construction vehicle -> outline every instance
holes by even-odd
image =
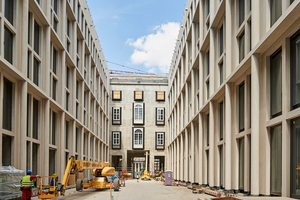
[[[153,180],[150,176],[147,169],[148,167],[147,168],[148,164],[148,157],[149,153],[147,151],[145,155],[146,155],[146,168],[142,175],[140,179],[143,180]]]
[[[58,178],[57,173],[56,173],[51,176],[40,176],[37,178],[38,190],[38,198],[41,199],[49,199],[54,198],[59,196],[59,190],[60,186],[58,183]],[[43,184],[43,182],[47,182],[49,184]]]
[[[82,171],[85,169],[89,169],[93,170],[93,178],[91,182],[87,178],[81,179],[76,179],[76,191],[82,191],[82,189],[91,188],[101,189],[110,188],[110,183],[107,182],[106,176],[115,176],[115,168],[110,166],[109,162],[97,162],[80,160],[76,160],[74,156],[71,156],[67,164],[62,183],[61,184],[57,183],[58,178],[56,174],[52,176],[45,178],[51,178],[50,185],[43,185],[42,178],[46,177],[39,177],[38,182],[38,199],[50,199],[58,196],[58,191],[60,191],[60,195],[65,195],[65,192],[71,171],[73,170],[77,172]],[[114,190],[117,191],[119,190],[119,178],[115,178],[113,184],[114,182]],[[47,192],[43,192],[46,188]]]

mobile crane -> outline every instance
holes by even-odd
[[[83,188],[92,188],[101,189],[109,187],[106,176],[115,176],[115,167],[109,167],[109,162],[97,162],[80,160],[76,160],[74,156],[70,156],[64,175],[63,180],[61,184],[57,183],[58,179],[56,173],[52,176],[46,177],[38,177],[38,199],[48,199],[58,197],[58,191],[60,191],[60,195],[65,195],[65,192],[71,171],[74,170],[77,172],[86,169],[93,169],[93,178],[91,182],[86,179],[82,180],[83,179],[76,179],[76,191],[80,191]],[[114,190],[117,191],[119,190],[119,180],[117,177],[114,181]],[[42,178],[48,178],[51,183],[50,185],[43,185]],[[43,192],[44,188],[50,191],[48,192]]]

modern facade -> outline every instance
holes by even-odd
[[[175,179],[182,182],[194,183],[220,189],[248,192],[252,195],[278,195],[286,197],[300,197],[299,169],[300,139],[299,131],[300,119],[299,73],[300,69],[300,0],[266,0],[188,0],[185,9],[169,75],[169,88],[167,93],[168,107],[167,120],[168,124],[167,145],[168,168],[173,170]]]
[[[74,155],[77,159],[99,161],[107,161],[109,150],[109,117],[108,113],[109,103],[109,74],[97,35],[87,4],[85,0],[53,0],[49,1],[39,0],[2,0],[0,8],[1,33],[0,66],[0,126],[1,130],[0,137],[0,165],[11,165],[22,170],[31,169],[33,174],[50,175],[58,171],[60,182],[63,176],[68,157]]]
[[[134,178],[138,174],[140,177],[142,171],[146,169],[146,152],[148,152],[148,171],[152,173],[166,169],[166,139],[167,125],[166,121],[167,103],[166,92],[168,88],[168,77],[150,76],[118,75],[111,75],[110,84],[110,120],[110,159],[113,167],[115,167],[119,170],[125,170],[133,173]]]

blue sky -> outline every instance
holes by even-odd
[[[167,75],[173,52],[185,6],[186,0],[87,0],[92,17],[106,60],[112,62],[120,64],[147,72],[162,75]],[[107,62],[109,69],[127,71],[135,71]]]

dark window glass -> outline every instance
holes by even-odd
[[[13,58],[13,34],[5,25],[4,27],[5,31],[4,32],[4,57],[8,62],[12,64]]]
[[[282,13],[282,1],[280,0],[270,0],[271,20],[271,26],[278,20]]]
[[[70,21],[67,17],[67,34],[70,39]]]
[[[39,101],[34,98],[33,99],[33,124],[32,122],[33,130],[33,137],[34,139],[38,139],[38,133],[39,117]]]
[[[39,48],[40,32],[40,28],[36,21],[35,20],[34,27],[34,49],[37,54],[39,54]]]
[[[245,115],[245,107],[244,103],[245,99],[244,92],[244,81],[243,83],[239,85],[239,132],[244,131],[245,125],[244,123],[245,119],[244,121]]]
[[[34,74],[33,81],[38,87],[39,83],[39,63],[40,65],[39,61],[35,58],[34,59]]]
[[[291,149],[291,153],[290,176],[290,181],[291,197],[298,198],[300,197],[299,178],[299,173],[300,153],[300,118],[296,118],[296,119],[291,120],[291,135],[290,139]]]
[[[209,81],[206,82],[207,92],[207,99],[209,99]]]
[[[11,160],[12,154],[12,142],[13,138],[9,136],[3,134],[2,137],[2,166],[7,166],[12,165],[12,158]]]
[[[278,126],[271,128],[271,193],[274,194],[281,194],[282,180],[282,128],[280,124],[279,126]]]
[[[206,65],[207,69],[206,68],[207,74],[208,76],[210,72],[210,63],[209,59],[210,55],[209,57],[209,50],[207,53],[206,63],[207,61]]]
[[[53,96],[52,96],[55,101],[56,99],[56,90],[57,80],[53,79],[53,86],[52,90],[53,88],[52,93]]]
[[[205,17],[207,18],[210,12],[210,0],[205,0],[205,6],[204,4],[205,8]]]
[[[223,100],[220,104],[220,113],[219,111],[220,117],[219,115],[220,119],[219,117],[220,121],[220,140],[223,140],[223,126],[224,126],[223,122],[224,124],[223,119]]]
[[[244,32],[240,35],[239,40],[239,62],[240,62],[244,59],[245,55],[245,39]]]
[[[244,153],[244,138],[240,138],[239,141],[239,188],[240,190],[244,190],[244,156],[245,158]]]
[[[66,142],[65,146],[66,144],[66,149],[68,149],[68,148],[69,144],[68,146],[69,142],[69,123],[70,122],[66,121]]]
[[[224,173],[223,158],[223,146],[222,144],[219,148],[220,154],[220,186],[222,187],[224,186],[223,179]]]
[[[298,34],[297,34],[291,38],[291,53],[290,51],[291,57],[291,66],[290,77],[291,83],[290,81],[291,87],[291,109],[294,109],[300,107],[300,34],[298,31]]]
[[[245,0],[239,0],[239,26],[242,26],[240,25],[244,22],[245,16]]]
[[[3,119],[3,129],[5,129],[11,131],[12,131],[12,111],[13,93],[13,83],[7,79],[5,77],[3,80]]]
[[[29,11],[28,16],[28,44],[30,44],[31,32],[31,22],[30,24],[31,18],[31,14]]]
[[[78,99],[79,91],[79,83],[77,79],[76,84],[76,99]]]
[[[52,112],[52,145],[55,145],[56,143],[56,113],[54,112]]]
[[[28,51],[28,55],[26,56],[28,56],[27,60],[28,58],[27,63],[27,78],[30,78],[30,61],[31,55],[30,51]]]
[[[69,88],[69,80],[70,82],[69,77],[69,72],[70,74],[69,70],[70,71],[69,67],[67,67],[66,74],[66,87]]]
[[[271,56],[270,65],[270,89],[271,95],[270,93],[271,99],[271,116],[272,118],[282,114],[282,63],[282,56],[281,49],[280,51]]]
[[[79,54],[79,40],[77,38],[77,54]],[[78,66],[78,65],[77,64],[77,66]]]
[[[206,123],[207,128],[206,126],[207,132],[207,146],[209,146],[209,114],[207,114],[207,122],[206,120],[207,124]]]
[[[69,111],[69,93],[67,91],[66,96],[66,110]]]
[[[4,15],[7,20],[13,25],[13,21],[14,9],[14,0],[5,0],[4,3]]]
[[[75,152],[78,152],[78,128],[76,127],[75,141]]]
[[[31,101],[30,94],[27,94],[27,132],[26,136],[29,137],[30,137],[29,129],[31,116],[31,111],[30,113],[31,109]]]
[[[249,22],[249,31],[250,35],[249,33],[250,38],[249,36],[250,44],[250,52],[252,48],[252,24],[250,20]]]
[[[219,34],[220,44],[219,43],[220,46],[220,57],[222,55],[223,51],[223,25],[222,25],[219,31],[220,36]]]
[[[220,71],[220,86],[223,82],[223,78],[224,80],[223,75],[224,77],[223,72],[223,61],[219,66],[219,71],[220,69],[219,73]]]
[[[51,176],[55,173],[57,172],[56,169],[56,150],[49,149],[49,176]]]
[[[56,0],[54,0],[54,11],[57,15],[58,13],[58,1]]]
[[[53,73],[55,73],[56,75],[57,69],[57,51],[53,46]]]

